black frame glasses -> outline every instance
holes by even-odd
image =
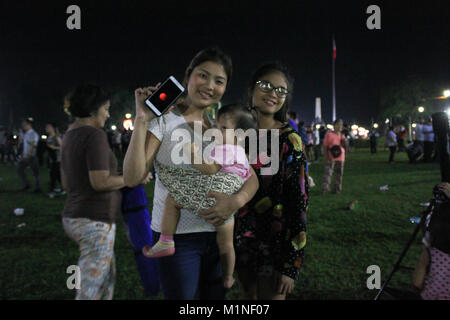
[[[290,93],[288,92],[290,91],[283,87],[275,87],[268,81],[264,80],[260,80],[256,82],[256,83],[260,89],[264,92],[269,92],[273,90],[274,90],[277,96],[281,98],[287,97],[286,96]]]

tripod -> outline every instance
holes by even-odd
[[[378,300],[385,289],[385,288],[389,282],[396,271],[401,268],[400,264],[417,235],[417,234],[421,228],[423,223],[423,217],[422,217],[420,222],[416,227],[414,231],[399,257],[390,274],[387,279],[384,283],[376,296],[374,300]]]
[[[439,191],[436,186],[433,190],[434,195],[434,199],[431,200],[428,209],[422,212],[422,216],[420,221],[417,225],[410,238],[399,257],[390,274],[387,279],[384,283],[376,296],[374,300],[378,300],[385,289],[387,285],[396,271],[401,268],[400,264],[417,235],[420,229],[425,225],[427,218],[430,213],[434,212],[436,205],[441,202],[436,199],[442,199],[445,201],[447,201],[440,191]]]

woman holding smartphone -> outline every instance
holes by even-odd
[[[172,157],[172,151],[178,142],[172,140],[172,133],[178,129],[188,130],[192,135],[197,134],[192,130],[194,122],[200,122],[203,130],[212,127],[210,121],[203,114],[207,107],[216,103],[222,98],[232,73],[232,60],[219,49],[211,48],[201,51],[195,56],[186,70],[183,85],[186,89],[182,102],[177,104],[172,112],[157,118],[145,104],[145,100],[157,87],[139,88],[135,90],[136,108],[135,127],[124,162],[124,174],[125,184],[131,187],[137,185],[148,172],[155,159],[156,174],[158,171],[158,162],[171,166],[189,167],[191,164],[177,164]],[[196,215],[188,210],[182,209],[180,218],[174,238],[176,245],[176,250],[174,255],[158,259],[161,284],[165,299],[225,299],[225,292],[221,278],[220,256],[216,241],[215,226],[221,225],[236,211],[250,200],[256,192],[259,184],[253,170],[252,175],[236,194],[228,195],[217,193],[210,194],[216,199],[216,204],[211,208]],[[156,177],[151,227],[154,233],[154,242],[159,240],[161,229],[161,221],[168,192],[157,176]],[[211,142],[205,139],[202,146]]]

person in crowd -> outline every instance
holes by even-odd
[[[132,133],[132,131],[130,130],[123,130],[121,134],[121,139],[122,151],[124,155],[127,151],[128,147],[129,146]]]
[[[341,133],[345,138],[348,143],[348,148],[345,150],[349,153],[350,153],[353,145],[352,139],[352,135],[350,129],[349,131],[348,124],[346,123],[344,123],[343,128]]]
[[[334,194],[339,194],[342,190],[342,184],[344,169],[345,157],[346,149],[345,151],[346,141],[345,136],[341,133],[343,126],[343,121],[339,119],[334,122],[334,131],[328,131],[325,137],[323,145],[323,152],[326,156],[326,160],[322,183],[322,194],[329,192],[334,171],[336,172],[335,175]]]
[[[255,196],[248,205],[241,209],[236,218],[235,246],[236,250],[236,268],[242,296],[246,299],[284,300],[288,294],[292,292],[302,264],[306,242],[306,211],[308,203],[308,184],[305,172],[306,162],[301,138],[287,122],[286,115],[292,97],[293,81],[286,68],[278,63],[263,65],[253,74],[247,91],[249,108],[256,112],[260,133],[258,143],[257,161],[251,161],[258,177],[260,186]],[[280,156],[273,156],[270,162],[266,160],[272,149],[272,141],[275,137]],[[273,138],[270,130],[276,130],[277,134]]]
[[[57,193],[63,193],[62,186],[60,170],[61,155],[60,150],[62,141],[60,133],[58,127],[53,123],[46,123],[45,130],[47,134],[47,139],[48,157],[50,169],[49,171],[50,175],[50,188],[49,197],[54,198]],[[57,183],[59,183],[59,187],[57,190]]]
[[[308,139],[307,132],[304,126],[304,121],[299,121],[298,126],[298,130],[296,130],[300,136],[302,140],[302,145],[306,146],[308,143]]]
[[[17,154],[16,150],[18,141],[19,140],[14,137],[14,135],[8,132],[6,132],[6,149],[5,153],[6,159],[6,163],[10,163],[14,164],[17,160]]]
[[[432,119],[430,118],[429,117],[423,125],[424,145],[424,160],[425,162],[429,162],[433,161],[434,141],[434,132],[433,130]]]
[[[211,143],[210,139],[193,130],[194,122],[204,129],[212,127],[212,123],[203,115],[206,108],[220,101],[231,78],[232,64],[230,57],[217,48],[208,48],[199,52],[192,60],[186,70],[183,85],[186,89],[184,96],[178,100],[173,111],[157,118],[145,105],[144,101],[157,87],[139,88],[135,90],[136,108],[136,115],[132,137],[124,161],[124,176],[127,186],[133,187],[141,181],[154,162],[156,171],[156,176],[151,226],[155,244],[160,238],[162,219],[168,191],[159,178],[162,165],[183,170],[185,176],[193,170],[192,165],[178,162],[171,155],[178,142],[171,139],[173,132],[188,132],[191,140],[194,141],[194,134],[202,143],[202,147],[206,147]],[[251,177],[247,179],[238,192],[231,195],[215,192],[208,195],[216,200],[215,205],[196,214],[189,210],[180,209],[180,217],[174,237],[177,248],[173,255],[157,259],[162,291],[166,299],[225,299],[220,260],[220,256],[216,240],[216,227],[221,225],[252,198],[258,187],[258,181],[252,168],[250,168]]]
[[[320,143],[320,147],[321,155],[324,155],[323,143],[325,138],[326,132],[327,134],[327,130],[324,125],[320,126],[319,133]]]
[[[416,125],[415,132],[415,138],[424,148],[424,143],[425,137],[423,131],[423,119],[421,118],[419,118],[419,120]]]
[[[7,138],[5,129],[1,128],[0,129],[0,163],[5,163],[6,161],[6,144]]]
[[[314,138],[312,128],[311,126],[307,126],[306,131],[307,135],[306,154],[307,159],[310,164],[313,160],[314,162]]]
[[[320,141],[320,137],[319,130],[317,127],[317,125],[316,124],[313,128],[313,136],[314,154],[314,163],[317,163],[321,152],[320,149],[321,148]]]
[[[114,131],[112,143],[113,152],[114,152],[117,158],[121,158],[122,156],[122,148],[121,139],[122,135],[120,131],[116,129]]]
[[[436,186],[444,195],[446,199],[436,207],[431,215],[427,217],[425,224],[425,235],[423,239],[423,250],[415,270],[414,270],[412,283],[416,293],[419,293],[421,298],[425,300],[450,300],[450,213],[450,184],[446,182],[442,182]]]
[[[67,194],[67,198],[64,206],[62,222],[66,234],[79,245],[80,255],[78,262],[81,278],[80,288],[76,292],[76,300],[109,300],[113,298],[116,273],[114,249],[116,230],[116,224],[121,218],[121,194],[119,190],[125,186],[123,177],[117,174],[117,161],[109,146],[106,133],[103,129],[105,122],[109,117],[110,101],[109,95],[100,87],[93,85],[82,85],[77,87],[66,96],[65,103],[65,108],[75,120],[64,135],[61,146],[61,168],[63,187]]]
[[[389,128],[389,129],[386,136],[386,146],[389,148],[390,152],[388,163],[392,163],[394,162],[394,158],[397,147],[397,137],[394,131],[394,127],[391,125]]]
[[[236,104],[224,105],[218,110],[217,119],[217,125],[220,135],[215,142],[216,146],[212,151],[206,163],[197,163],[193,161],[199,148],[196,144],[192,143],[190,159],[193,167],[208,177],[199,177],[202,185],[211,185],[213,191],[225,191],[230,194],[236,193],[250,176],[250,169],[245,150],[242,146],[245,141],[245,133],[251,129],[255,134],[257,128],[256,121],[251,112]],[[180,182],[183,178],[177,170],[160,170],[160,179],[169,191],[162,220],[162,230],[160,240],[152,247],[148,246],[143,249],[144,255],[151,258],[161,257],[174,254],[176,248],[173,238],[179,219],[179,212],[181,208],[189,209],[193,212],[209,208],[211,204],[205,201],[209,188],[202,188],[195,190],[196,194],[186,197],[187,189],[193,189],[193,184]],[[224,287],[228,289],[232,287],[234,280],[233,275],[235,263],[235,256],[233,244],[234,220],[232,216],[223,225],[216,227],[217,233],[217,242],[221,258]],[[234,136],[235,130],[243,130],[243,136]],[[228,130],[232,130],[233,134],[229,134]]]
[[[418,142],[420,141],[415,140],[414,142],[407,147],[407,153],[409,160],[410,163],[415,163],[423,159],[424,155],[424,151],[422,145]]]
[[[377,140],[379,135],[377,131],[378,130],[372,129],[369,134],[369,138],[371,154],[376,154],[377,152]]]
[[[298,132],[298,123],[297,116],[296,112],[292,111],[289,111],[288,114],[288,122],[291,127],[296,131]]]
[[[398,144],[398,152],[402,152],[406,151],[405,142],[407,132],[406,128],[402,125],[398,128],[397,138]]]
[[[42,191],[40,183],[39,168],[39,164],[37,156],[37,148],[39,141],[39,136],[33,128],[34,118],[27,118],[22,121],[22,126],[23,134],[22,141],[23,147],[20,159],[17,166],[17,170],[19,177],[22,182],[24,187],[19,191],[25,191],[31,188],[30,184],[25,174],[25,168],[30,167],[33,173],[35,180],[35,188],[34,192],[37,193],[43,192]]]

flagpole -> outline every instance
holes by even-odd
[[[332,88],[333,102],[332,119],[333,123],[336,119],[336,101],[335,82],[335,66],[336,50],[334,34],[333,35],[333,46],[332,65]]]

